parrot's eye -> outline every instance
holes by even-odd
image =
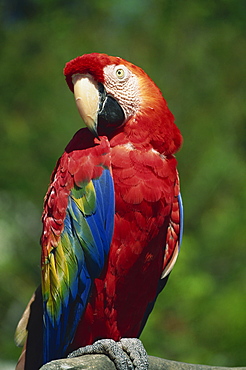
[[[118,68],[117,70],[116,68],[116,75],[119,79],[123,79],[125,76],[125,72],[122,68]]]

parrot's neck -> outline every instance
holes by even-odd
[[[143,149],[148,150],[153,149],[157,151],[161,154],[168,155],[173,154],[178,151],[182,143],[182,138],[179,130],[174,123],[174,118],[171,112],[167,108],[161,115],[157,115],[151,110],[152,115],[143,114],[132,118],[121,128],[113,134],[108,136],[111,147],[124,144],[124,145],[128,144],[137,149]]]

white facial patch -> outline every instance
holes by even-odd
[[[124,112],[127,119],[135,115],[139,108],[141,99],[140,99],[138,79],[136,75],[131,72],[125,65],[109,65],[104,68],[104,78],[105,80],[104,85],[107,93],[117,100]]]

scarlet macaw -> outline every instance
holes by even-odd
[[[64,357],[73,350],[91,344],[100,338],[109,338],[118,341],[122,338],[138,338],[153,307],[157,296],[163,288],[176,261],[182,236],[182,205],[179,186],[179,181],[174,154],[181,146],[182,138],[179,130],[174,123],[174,119],[159,89],[143,70],[123,59],[102,54],[93,53],[78,57],[66,64],[64,72],[67,83],[74,94],[79,112],[87,127],[79,130],[70,141],[56,166],[44,201],[41,266],[42,270],[42,283],[29,304],[17,329],[16,340],[18,344],[28,339],[17,368],[37,369],[45,362]]]

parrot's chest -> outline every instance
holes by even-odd
[[[111,338],[118,341],[121,337],[137,337],[140,333],[142,324],[149,304],[155,300],[158,283],[162,273],[167,231],[174,192],[172,178],[176,177],[169,169],[165,158],[154,151],[146,151],[142,152],[123,148],[116,147],[111,153],[112,165],[112,172],[115,194],[115,215],[113,236],[106,266],[100,278],[95,280],[85,314],[81,323],[79,332],[84,334],[85,345],[101,338]],[[75,338],[82,339],[79,335]]]
[[[149,283],[150,279],[157,281],[160,278],[166,241],[166,234],[169,222],[174,193],[172,177],[176,177],[176,172],[171,170],[165,157],[153,150],[147,150],[143,151],[130,149],[128,144],[127,149],[123,146],[119,151],[119,147],[112,149],[112,172],[115,190],[115,213],[114,232],[109,255],[109,261],[108,272],[125,281],[131,285],[139,280],[139,275],[144,274],[139,281],[139,288],[142,288],[142,283],[145,276]]]
[[[99,291],[101,286],[105,306],[104,317],[109,324],[108,327],[117,328],[115,332],[116,339],[125,336],[137,336],[148,304],[154,300],[156,296],[158,282],[161,277],[165,250],[167,228],[168,226],[171,208],[170,195],[173,191],[167,183],[167,178],[158,176],[154,167],[149,165],[153,160],[153,152],[150,159],[146,155],[144,160],[139,157],[134,161],[129,152],[123,160],[113,161],[112,171],[115,189],[115,219],[114,232],[110,250],[106,274],[101,285],[100,281],[96,282]]]

